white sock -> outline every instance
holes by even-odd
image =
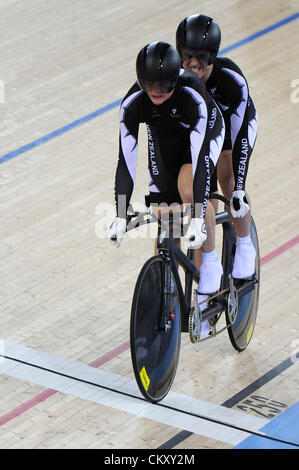
[[[252,243],[251,239],[250,234],[244,237],[239,237],[237,236],[236,240],[237,244],[252,244]]]
[[[206,253],[202,251],[202,261],[200,269],[200,280],[198,286],[198,292],[207,294],[215,292],[219,289],[220,285],[221,278],[223,271],[222,267],[221,262],[217,253],[216,249]]]
[[[210,325],[208,320],[202,323],[202,327],[200,335],[200,339],[202,339],[206,338],[209,334],[211,330]]]
[[[202,251],[201,254],[202,261],[217,261],[218,259],[218,255],[216,249],[215,247],[215,249],[209,252],[206,252]]]
[[[236,248],[236,252],[233,267],[232,274],[234,278],[244,279],[253,275],[255,268],[255,263],[256,251],[251,240],[250,235],[246,237],[237,238]]]

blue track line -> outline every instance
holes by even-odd
[[[299,18],[299,12],[296,13],[280,21],[261,30],[225,48],[220,51],[221,55],[225,54],[233,50],[254,40],[260,37],[293,21]]]
[[[117,106],[121,103],[121,99],[119,99],[79,119],[54,131],[49,133],[44,136],[29,143],[11,152],[4,155],[0,158],[0,163],[4,163],[4,162],[16,157],[21,154],[26,152],[70,130],[82,124],[87,122]]]
[[[10,160],[42,144],[51,140],[56,137],[85,123],[120,105],[122,99],[119,99],[111,103],[102,107],[97,110],[54,131],[19,148],[0,157],[0,164]],[[299,17],[299,12],[298,12],[290,16],[245,38],[221,50],[220,55],[225,54],[262,36],[295,20]]]

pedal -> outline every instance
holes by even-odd
[[[218,321],[218,319],[219,319],[217,315],[216,316],[209,319],[210,329],[210,336],[216,336],[217,332],[216,329],[216,325]]]

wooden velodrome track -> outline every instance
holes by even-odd
[[[0,382],[0,448],[195,449],[231,449],[287,412],[298,419],[298,355],[299,343],[298,320],[298,166],[299,70],[298,49],[299,37],[298,0],[275,0],[176,1],[54,0],[0,0],[0,86],[1,185]],[[209,341],[194,346],[183,334],[179,366],[172,391],[165,400],[167,407],[152,405],[122,393],[140,396],[134,380],[128,343],[131,299],[137,274],[145,260],[153,253],[153,238],[128,237],[118,250],[101,235],[113,218],[113,186],[118,147],[118,103],[135,79],[135,58],[141,47],[154,40],[174,41],[176,27],[183,17],[196,13],[208,14],[218,21],[222,29],[222,51],[238,63],[246,75],[259,115],[259,135],[250,166],[248,186],[259,235],[262,264],[259,314],[252,342],[240,355],[232,348],[226,332]],[[133,201],[140,202],[147,189],[145,132],[140,130],[139,163]],[[276,447],[283,445],[276,438],[298,444],[298,433],[276,433],[270,429],[266,434],[274,439],[263,439],[263,446]]]

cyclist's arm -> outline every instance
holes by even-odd
[[[212,161],[209,157],[209,149],[206,148],[206,137],[208,121],[208,111],[206,101],[200,93],[191,88],[185,87],[185,89],[193,99],[189,99],[188,108],[188,115],[190,123],[190,143],[192,160],[193,182],[193,194],[195,206],[195,216],[197,217],[204,218],[210,190],[210,175],[214,165]]]
[[[133,190],[136,173],[137,161],[137,149],[139,122],[138,115],[138,98],[142,92],[138,87],[133,86],[124,99],[120,107],[119,116],[119,153],[115,179],[115,198],[117,217],[125,218],[126,216],[127,210]]]
[[[196,213],[195,214],[196,217],[204,218],[210,192],[210,178],[214,169],[214,165],[212,161],[209,157],[209,152],[205,152],[202,146],[197,146],[195,141],[197,136],[190,135],[190,139],[193,146],[194,144],[194,154],[197,153],[197,157],[193,158],[192,156],[193,180],[193,189],[195,208]]]

